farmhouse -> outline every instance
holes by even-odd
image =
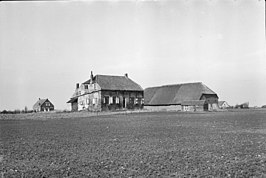
[[[47,99],[41,99],[39,98],[37,102],[33,105],[33,111],[37,112],[44,111],[53,111],[54,109],[54,105]]]
[[[230,107],[230,105],[225,101],[219,101],[218,104],[220,109],[225,109]]]
[[[218,109],[218,98],[217,94],[207,87],[207,86],[200,82],[196,83],[187,83],[183,84],[169,85],[155,87],[145,88],[144,93],[145,100],[144,107],[149,110],[159,110],[192,111],[209,111]]]
[[[139,109],[143,108],[144,100],[144,92],[140,85],[139,85],[129,78],[127,74],[123,76],[98,75],[94,76],[91,71],[90,79],[79,85],[79,83],[76,84],[76,88],[74,93],[70,99],[67,103],[71,103],[71,110],[74,111],[86,110],[93,111],[102,111],[124,109]]]

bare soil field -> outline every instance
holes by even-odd
[[[59,116],[55,113],[48,115],[41,115],[1,116],[0,123],[1,136],[0,145],[0,177],[129,177],[266,177],[266,110],[248,110],[239,112],[217,112],[195,113],[162,112],[103,115],[93,115],[89,116],[69,113]]]

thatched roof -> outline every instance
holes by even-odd
[[[191,100],[189,101],[184,101],[180,104],[183,106],[203,106],[205,104],[205,100]]]
[[[200,82],[196,83],[189,83],[172,85],[168,85],[156,87],[146,88],[144,91],[144,97],[145,105],[169,105],[180,104],[185,101],[200,100],[200,99],[203,94],[209,94],[218,96],[217,95],[217,94],[207,87],[207,86]]]
[[[101,75],[97,75],[93,77],[93,83],[98,83],[101,88],[101,90],[112,90],[129,91],[143,91],[142,87],[129,78],[125,76],[117,76]],[[90,79],[83,83],[84,84],[89,84],[91,80]]]

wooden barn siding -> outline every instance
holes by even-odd
[[[203,94],[200,99],[201,100],[205,100],[205,102],[208,106],[208,110],[210,111],[214,110],[218,110],[219,109],[218,102],[218,97],[217,95],[209,94]]]
[[[200,99],[201,100],[205,100],[206,103],[210,104],[217,103],[218,105],[218,99],[217,95],[213,95],[203,94]]]
[[[203,105],[201,106],[196,105],[194,106],[182,106],[182,111],[190,111],[188,112],[195,111],[204,111],[204,109]]]
[[[181,111],[181,105],[171,105],[167,106],[144,106],[144,109],[151,111]]]

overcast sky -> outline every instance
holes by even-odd
[[[0,110],[7,109],[23,109],[26,105],[30,110],[38,98],[49,98],[58,110],[68,108],[67,101],[73,93],[77,82],[83,82],[89,79],[91,69],[96,74],[124,75],[125,73],[144,88],[154,86],[192,82],[202,82],[218,94],[220,100],[225,100],[232,105],[238,104],[249,101],[252,106],[266,104],[266,72],[265,27],[265,2],[261,0],[191,0],[165,1],[144,1],[72,2],[0,2]]]

